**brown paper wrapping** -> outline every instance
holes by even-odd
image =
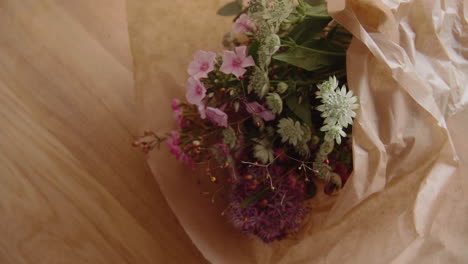
[[[151,153],[148,162],[169,204],[187,233],[206,259],[213,263],[468,263],[468,185],[467,174],[468,148],[463,137],[468,126],[468,112],[464,107],[468,99],[466,88],[468,67],[467,1],[448,0],[444,1],[412,0],[401,1],[335,0],[329,2],[329,12],[355,36],[348,51],[347,62],[349,87],[359,95],[361,106],[353,131],[354,173],[339,195],[328,198],[321,195],[311,201],[312,211],[298,234],[284,241],[267,244],[234,230],[220,212],[224,209],[221,195],[211,203],[212,193],[222,186],[210,184],[204,175],[190,171],[175,160],[165,149]],[[141,129],[148,128],[164,133],[174,126],[170,105],[171,97],[183,97],[187,66],[194,52],[199,49],[221,51],[221,38],[229,30],[232,18],[218,17],[215,11],[228,0],[193,1],[177,0],[169,1],[127,0],[131,43],[134,59],[137,96]]]

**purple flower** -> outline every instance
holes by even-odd
[[[234,74],[238,78],[242,76],[246,71],[246,67],[254,66],[255,62],[251,56],[247,56],[247,46],[240,46],[235,48],[235,51],[224,51],[222,56],[223,62],[220,68],[220,71],[227,74]]]
[[[232,26],[232,32],[237,33],[243,34],[247,32],[249,32],[253,33],[255,30],[255,25],[249,18],[246,14],[242,14],[235,22]]]
[[[239,175],[250,175],[250,177],[239,177],[238,181],[233,182],[231,196],[229,216],[231,222],[237,228],[241,230],[245,233],[250,233],[257,236],[267,243],[276,240],[281,240],[291,233],[298,230],[301,222],[307,211],[304,205],[304,201],[306,197],[305,187],[302,181],[298,181],[292,174],[284,177],[272,171],[270,173],[273,179],[273,185],[277,188],[272,192],[269,180],[265,180],[265,169],[256,167],[239,170]],[[257,196],[256,200],[246,203],[250,198]],[[263,192],[259,198],[258,194]]]
[[[194,55],[194,60],[190,63],[187,71],[194,79],[207,78],[209,72],[213,71],[216,55],[214,52],[210,52],[198,50]]]
[[[186,98],[189,103],[197,105],[201,104],[202,101],[206,94],[206,89],[202,83],[198,80],[193,78],[194,77],[190,77],[187,82],[186,89]]]
[[[227,114],[219,109],[211,107],[207,107],[205,111],[206,111],[206,116],[210,122],[211,122],[216,125],[223,127],[227,127],[228,125],[228,118]]]
[[[252,113],[250,114],[256,115],[263,119],[265,121],[270,121],[275,119],[275,115],[269,110],[257,102],[255,101],[253,102],[251,102],[245,103],[246,108],[247,112]]]

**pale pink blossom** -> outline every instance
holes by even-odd
[[[265,121],[270,121],[275,119],[275,115],[269,110],[267,109],[262,105],[255,101],[253,102],[251,102],[245,103],[247,112],[260,117],[261,118]]]
[[[194,55],[194,60],[189,64],[188,68],[188,72],[194,79],[207,78],[209,72],[213,71],[216,55],[214,52],[210,52],[198,50]]]
[[[253,60],[252,56],[247,56],[247,46],[240,46],[235,48],[235,51],[229,51],[225,50],[222,56],[223,62],[220,71],[227,74],[234,74],[238,78],[242,76],[246,71],[246,67],[254,66],[255,64],[254,60]]]
[[[219,109],[211,107],[207,107],[206,110],[206,116],[210,122],[211,122],[216,125],[223,127],[227,127],[228,125],[228,118],[227,114]]]
[[[239,17],[232,26],[232,30],[230,30],[234,33],[238,33],[243,34],[247,32],[254,33],[255,31],[255,24],[249,18],[246,14],[243,14],[239,16]]]
[[[186,98],[188,102],[192,104],[199,105],[202,101],[206,94],[206,89],[202,83],[198,80],[193,78],[194,77],[190,77],[187,82],[186,89]]]

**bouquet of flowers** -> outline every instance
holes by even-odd
[[[346,51],[352,35],[328,16],[325,4],[302,0],[251,0],[247,8],[242,9],[238,1],[229,4],[220,10],[221,14],[229,13],[232,8],[239,11],[231,30],[224,38],[223,43],[226,48],[220,55],[210,51],[197,51],[189,66],[185,100],[174,99],[172,105],[178,128],[164,136],[148,131],[133,143],[146,153],[166,140],[170,151],[177,159],[193,169],[200,168],[213,183],[223,182],[229,185],[229,207],[224,213],[235,227],[246,233],[254,234],[266,242],[280,240],[297,231],[304,216],[309,213],[306,201],[315,195],[318,181],[325,182],[324,192],[330,194],[340,189],[346,182],[352,170],[351,126],[356,115],[355,110],[359,107],[357,97],[346,88]]]

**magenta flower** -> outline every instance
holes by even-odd
[[[227,127],[228,125],[227,120],[228,122],[228,118],[227,114],[219,109],[211,107],[207,107],[206,110],[206,116],[210,122],[211,122],[216,125],[223,127]]]
[[[247,56],[247,46],[240,46],[235,48],[235,51],[224,51],[222,56],[223,62],[220,68],[220,71],[227,74],[234,74],[238,78],[242,76],[246,71],[246,67],[254,66],[255,62],[251,56]]]
[[[235,22],[232,26],[232,32],[237,33],[243,34],[247,32],[249,32],[253,33],[255,30],[255,25],[249,18],[246,14],[242,14]]]
[[[177,122],[177,123],[180,128],[182,127],[184,123],[182,113],[182,109],[177,109],[173,111],[174,117],[174,118]]]
[[[195,168],[195,164],[191,158],[185,153],[183,151],[180,146],[180,136],[178,132],[176,131],[171,131],[170,135],[167,139],[166,142],[170,152],[176,156],[176,159],[187,165],[193,169]]]
[[[194,55],[194,60],[190,63],[187,71],[194,79],[207,78],[209,72],[213,71],[216,55],[214,52],[210,52],[198,50]]]
[[[253,102],[251,102],[245,103],[247,112],[248,112],[261,118],[265,121],[270,121],[275,119],[275,115],[269,110],[257,102],[255,101]]]
[[[186,89],[186,98],[189,103],[197,105],[201,104],[203,98],[205,97],[206,93],[206,89],[202,83],[198,80],[193,78],[194,77],[190,77],[187,82]]]
[[[180,100],[177,98],[173,98],[172,100],[171,107],[174,111],[179,110],[181,108],[180,104]]]
[[[182,150],[181,150],[179,145],[180,143],[180,136],[178,132],[176,131],[171,131],[169,136],[166,141],[168,147],[170,152],[178,157],[179,156],[182,154]]]

